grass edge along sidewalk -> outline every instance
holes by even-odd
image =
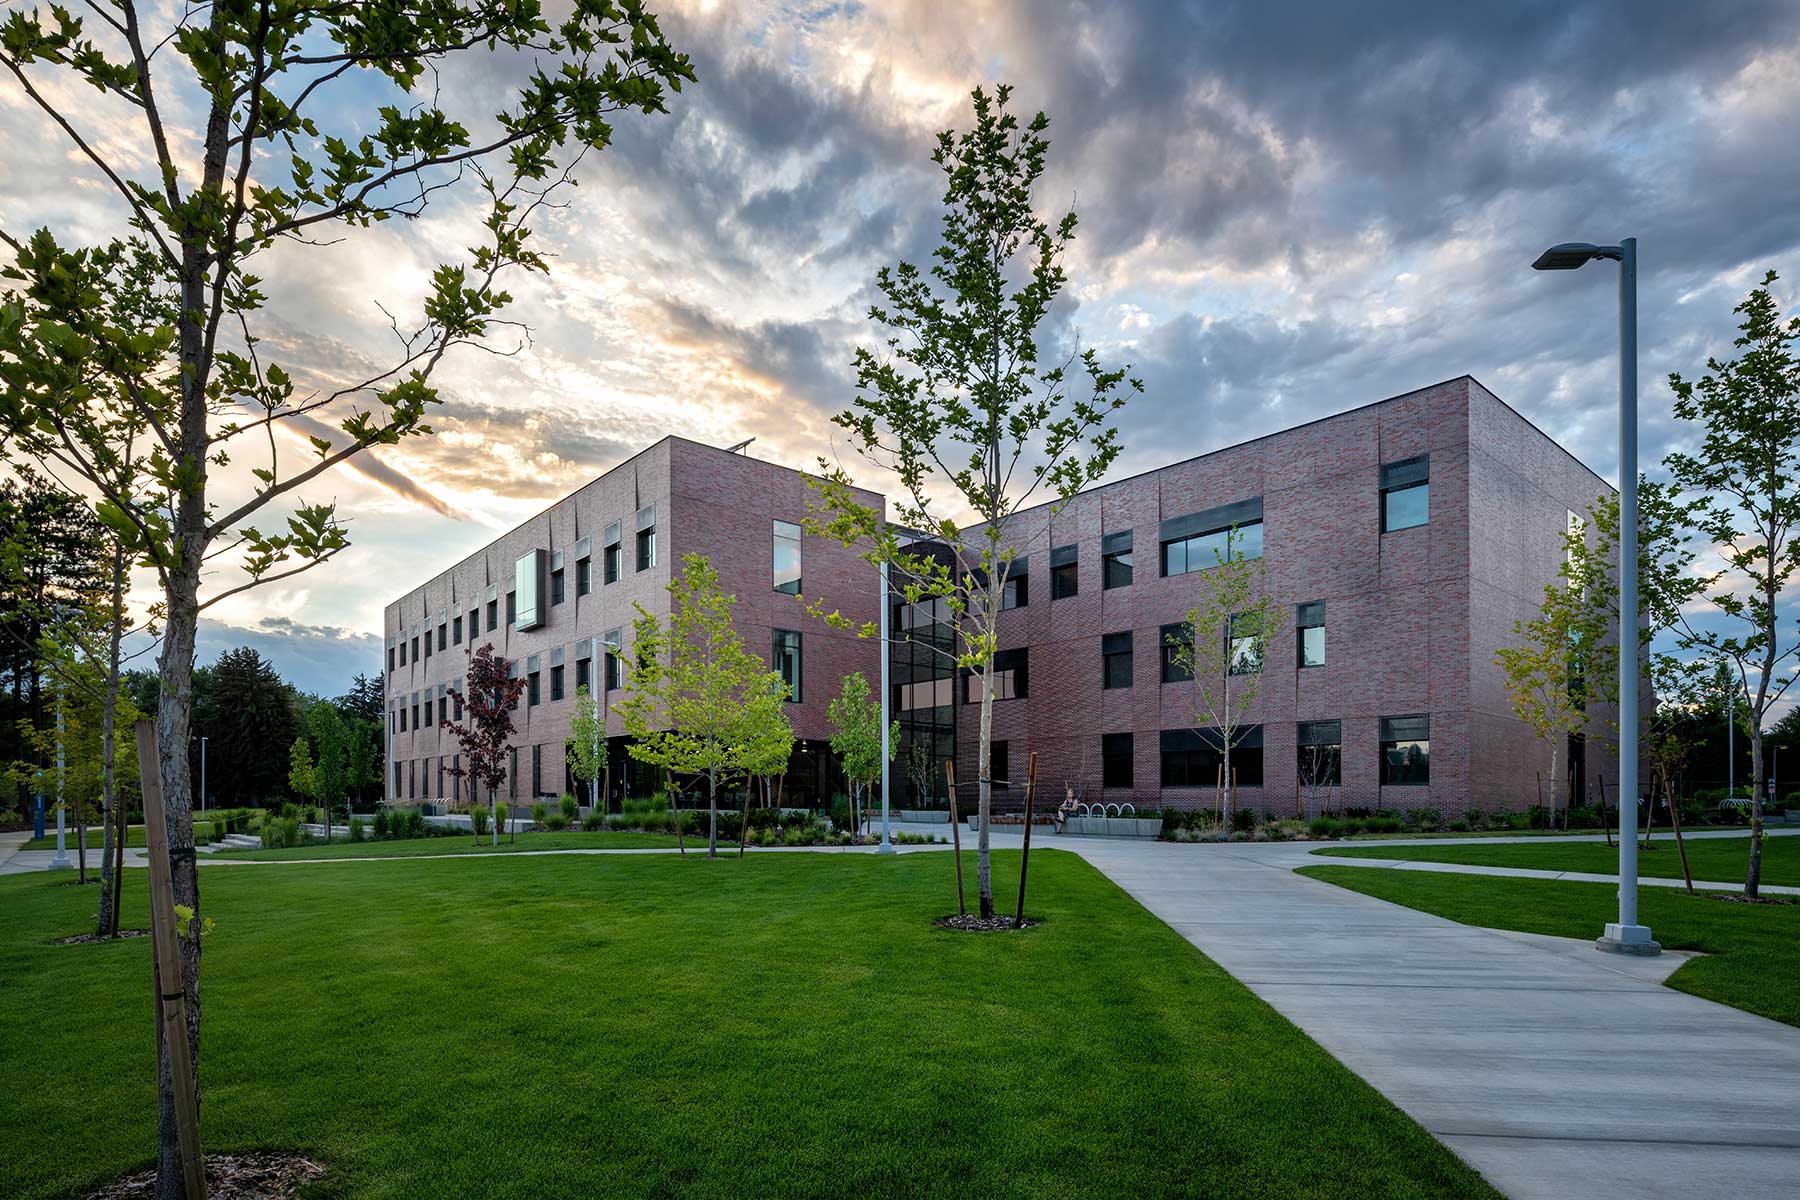
[[[1731,900],[1733,893],[1711,892],[1691,897],[1677,889],[1651,888],[1639,892],[1639,915],[1666,949],[1701,952],[1672,973],[1665,986],[1791,1025],[1800,1025],[1800,904],[1778,902],[1751,904]],[[1616,885],[1363,867],[1318,865],[1298,868],[1301,875],[1471,926],[1591,940],[1617,915]]]
[[[931,927],[955,902],[943,855],[768,854],[729,858],[513,856],[467,872],[416,862],[326,864],[303,871],[209,872],[203,1117],[208,1150],[296,1149],[329,1165],[317,1196],[848,1195],[1051,1197],[1194,1194],[1491,1198],[1496,1193],[1426,1132],[1076,854],[1047,850],[1034,857],[1029,911],[1044,923],[1022,933],[966,934]],[[75,1195],[148,1162],[155,1142],[148,941],[56,946],[91,923],[92,893],[37,874],[0,879],[9,932],[0,949],[0,1069],[16,1102],[0,1106],[0,1195],[32,1197]],[[143,872],[127,874],[126,924],[143,923]],[[995,870],[1015,874],[1019,855],[998,851]]]
[[[1508,843],[1403,845],[1363,844],[1335,846],[1313,850],[1314,856],[1416,861],[1608,875],[1618,874],[1617,848],[1601,842],[1530,842]],[[1748,831],[1741,836],[1686,839],[1686,851],[1694,880],[1730,884],[1743,878],[1748,860]],[[1800,837],[1782,836],[1763,839],[1762,883],[1775,886],[1800,886]],[[1681,879],[1681,860],[1673,835],[1662,833],[1653,838],[1650,848],[1639,847],[1639,874],[1643,877]]]

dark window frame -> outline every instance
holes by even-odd
[[[1102,690],[1131,689],[1134,685],[1134,639],[1131,630],[1119,633],[1105,634],[1101,640],[1102,674]]]
[[[1379,737],[1380,786],[1428,786],[1430,782],[1429,756],[1430,736],[1430,714],[1422,713],[1380,718]]]
[[[1133,733],[1128,731],[1102,734],[1101,762],[1102,766],[1102,789],[1120,788],[1127,789],[1135,787],[1135,754]]]
[[[1177,647],[1188,646],[1191,658],[1193,626],[1185,622],[1161,626],[1159,633],[1160,682],[1164,685],[1192,682],[1194,677],[1191,665],[1183,665],[1176,657]]]
[[[1296,609],[1296,659],[1297,669],[1310,669],[1324,667],[1327,662],[1326,633],[1326,607],[1323,601],[1300,603]],[[1309,661],[1308,633],[1317,631],[1317,661]]]
[[[776,669],[789,686],[789,693],[785,699],[790,703],[803,703],[803,665],[804,661],[803,636],[800,631],[783,629],[772,629],[772,656]],[[792,638],[791,646],[784,644],[784,636]],[[790,661],[792,665],[791,677],[789,670]]]
[[[1133,581],[1133,536],[1131,530],[1104,536],[1102,543],[1102,590],[1110,590],[1130,586]]]
[[[1073,598],[1079,596],[1079,559],[1078,544],[1052,548],[1050,555],[1050,597],[1052,602],[1061,599]]]

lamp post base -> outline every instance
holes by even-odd
[[[75,864],[65,853],[59,851],[52,859],[48,865],[47,869],[54,870],[73,869]]]
[[[1596,939],[1595,948],[1605,952],[1647,957],[1661,955],[1661,946],[1652,939],[1649,927],[1641,925],[1622,925],[1609,922],[1602,937]]]
[[[877,854],[888,855],[892,855],[898,853],[895,845],[884,836],[877,849]]]

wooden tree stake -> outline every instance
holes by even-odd
[[[1025,824],[1017,909],[1015,920],[1015,929],[1022,929],[1033,812],[1037,758],[1037,751],[1029,753],[1025,813]]]
[[[956,871],[959,916],[966,914],[962,863],[960,855],[960,834],[955,782],[954,759],[946,759],[945,763],[948,786],[948,793],[953,841],[953,855]]]
[[[1672,789],[1672,783],[1665,777],[1665,793],[1671,813],[1671,819],[1687,890],[1690,895],[1695,893],[1679,819],[1678,809]]]
[[[154,721],[146,719],[136,722],[137,747],[145,817],[157,993],[157,1009],[163,1042],[170,1060],[175,1113],[187,1200],[205,1200],[206,1190],[198,1122],[198,1099],[190,1048],[166,826],[160,779],[159,749]]]

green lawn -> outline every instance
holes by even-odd
[[[140,824],[127,827],[126,844],[128,848],[143,848],[146,844],[145,827]],[[55,832],[49,832],[45,838],[33,838],[23,845],[23,850],[54,850],[56,846]],[[98,825],[89,823],[86,833],[86,844],[91,851],[103,848],[103,831]],[[197,844],[208,844],[212,836],[212,825],[208,822],[197,820],[194,825]],[[75,826],[70,822],[66,831],[66,841],[69,851],[74,852],[77,842]],[[53,820],[46,825],[53,826]]]
[[[1664,948],[1700,951],[1711,957],[1692,959],[1671,975],[1667,986],[1793,1025],[1800,1025],[1800,904],[1740,904],[1658,887],[1639,890],[1640,916]],[[1597,937],[1608,922],[1618,920],[1616,885],[1337,866],[1302,867],[1306,876],[1470,925],[1586,939]]]
[[[258,860],[385,857],[414,857],[424,855],[467,855],[581,848],[592,849],[673,849],[678,843],[673,835],[604,831],[588,832],[570,831],[558,832],[520,832],[510,843],[506,834],[500,834],[498,846],[490,845],[491,834],[476,841],[472,834],[360,842],[339,841],[279,849],[217,850],[210,857]],[[697,844],[701,853],[705,852],[705,838],[687,837],[690,853]]]
[[[272,1146],[307,1151],[331,1168],[314,1195],[399,1197],[1118,1196],[1494,1197],[1496,1193],[1421,1129],[1075,855],[1042,850],[1032,865],[1032,912],[1046,924],[1019,934],[975,935],[932,929],[954,890],[947,855],[756,854],[717,861],[669,856],[504,858],[482,867],[456,861],[342,864],[202,873],[203,911],[218,923],[207,942],[202,1073],[205,1145],[217,1152]],[[86,928],[94,894],[37,875],[0,878],[8,939],[0,945],[0,1196],[74,1195],[153,1157],[153,1027],[148,939],[59,948],[50,939]],[[143,872],[128,873],[128,924],[143,922]],[[997,853],[996,877],[1011,887],[1017,855]]]
[[[1378,845],[1334,847],[1313,852],[1325,856],[1412,860],[1615,875],[1618,869],[1617,849],[1603,843],[1551,843],[1535,844],[1440,844],[1409,846]],[[1748,833],[1741,837],[1691,839],[1685,843],[1693,879],[1730,884],[1742,881],[1747,868]],[[1777,836],[1764,839],[1761,882],[1773,885],[1800,885],[1800,837]],[[1681,878],[1680,858],[1672,834],[1660,833],[1653,838],[1652,849],[1641,851],[1638,860],[1641,877]]]

